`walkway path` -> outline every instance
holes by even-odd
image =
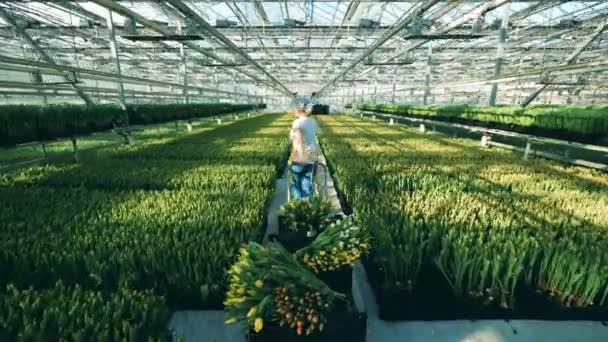
[[[174,341],[187,342],[241,342],[245,341],[245,327],[241,325],[225,325],[224,311],[220,310],[213,311],[209,310],[202,311],[177,311],[173,316],[169,324],[169,328],[174,332]],[[281,176],[275,180],[275,190],[269,208],[267,218],[267,227],[264,238],[266,242],[269,234],[278,234],[278,218],[281,205],[287,201],[288,177],[288,170],[287,167]],[[327,195],[332,203],[333,213],[338,214],[342,212],[332,178],[327,168],[323,167],[319,167],[315,178],[319,188],[319,193]],[[324,156],[320,160],[320,164],[327,165]]]

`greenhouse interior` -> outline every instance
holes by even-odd
[[[608,341],[608,0],[515,0],[234,0],[0,0],[0,341],[4,341],[401,342]]]

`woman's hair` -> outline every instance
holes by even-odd
[[[307,114],[306,108],[306,104],[300,103],[301,104],[297,104],[296,109],[296,113],[299,114]]]

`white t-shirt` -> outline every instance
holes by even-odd
[[[314,119],[306,117],[301,117],[295,120],[294,120],[292,125],[292,129],[298,128],[302,131],[303,137],[308,148],[315,151],[318,150],[319,147],[317,139],[317,131],[318,127],[316,122]]]

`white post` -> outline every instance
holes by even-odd
[[[76,138],[72,138],[72,144],[74,160],[77,164],[80,160],[78,150],[77,140]]]
[[[528,160],[529,155],[531,151],[531,144],[529,140],[526,143],[526,145],[523,158],[524,160]]]
[[[488,135],[484,134],[481,138],[481,146],[484,147],[489,147],[488,141],[489,143],[490,137]]]
[[[190,123],[186,123],[186,130],[187,132],[191,132],[192,130],[192,125]]]
[[[217,124],[221,124],[222,122],[221,118],[217,118]]]
[[[183,43],[180,43],[180,52],[181,62],[180,66],[181,72],[183,79],[183,86],[182,88],[183,100],[185,104],[189,104],[190,102],[188,86],[189,86],[188,82],[188,78],[187,59]],[[177,20],[177,28],[178,34],[182,35],[182,24],[181,20]]]
[[[394,125],[394,119],[392,118],[390,118],[389,123],[389,125]]]
[[[432,74],[432,44],[429,44],[427,59],[426,73],[425,78],[425,85],[423,99],[423,105],[427,105],[429,96],[430,96],[430,82]]]
[[[420,124],[419,128],[420,132],[424,132],[423,133],[427,130],[426,129],[424,124]]]

